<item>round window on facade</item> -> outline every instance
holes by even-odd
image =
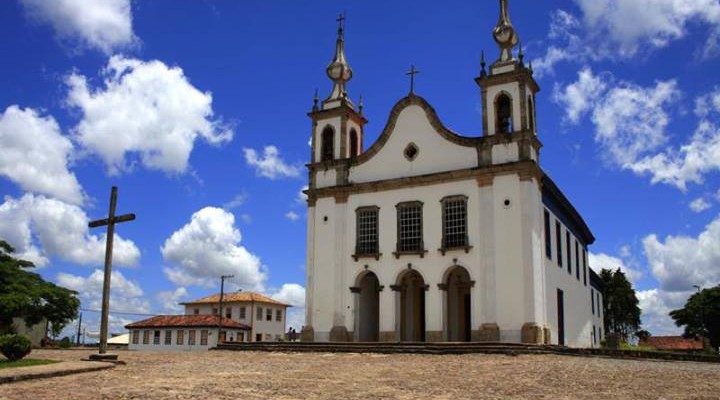
[[[404,151],[404,157],[410,161],[414,161],[414,160],[417,156],[419,153],[419,148],[413,143],[409,143],[406,147]]]

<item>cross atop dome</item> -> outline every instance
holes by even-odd
[[[342,12],[336,20],[338,23],[338,33],[335,52],[333,59],[326,69],[327,76],[333,81],[333,89],[328,98],[324,100],[323,105],[325,109],[333,107],[343,101],[347,102],[354,108],[348,97],[346,87],[347,82],[352,79],[353,72],[346,59],[344,48],[344,28],[345,16]]]

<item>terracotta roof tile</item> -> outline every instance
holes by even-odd
[[[646,341],[642,341],[641,345],[651,346],[659,350],[703,350],[703,344],[701,340],[689,339],[684,338],[681,336],[651,336]]]
[[[223,299],[223,303],[236,302],[253,302],[273,304],[289,307],[291,306],[261,294],[253,292],[235,292],[233,293],[225,293]],[[195,300],[181,303],[181,305],[198,304],[214,304],[219,303],[220,294],[215,294]]]
[[[166,327],[217,327],[218,323],[218,317],[214,315],[159,315],[140,321],[129,324],[125,326],[126,329],[135,328]],[[237,322],[227,318],[222,318],[222,327],[227,328],[234,328],[247,330],[251,329],[248,325]]]

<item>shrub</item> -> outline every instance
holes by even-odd
[[[0,351],[9,361],[15,361],[23,358],[31,352],[31,343],[30,339],[22,335],[12,334],[10,335],[6,335],[0,336]]]
[[[63,349],[67,349],[71,347],[72,346],[72,342],[70,338],[66,336],[61,339],[59,343],[59,347]]]

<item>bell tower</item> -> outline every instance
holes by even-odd
[[[350,99],[347,92],[347,83],[353,78],[353,72],[346,58],[344,46],[344,15],[340,14],[337,20],[338,27],[335,51],[334,57],[326,69],[327,76],[333,83],[332,91],[326,99],[321,102],[316,90],[312,111],[308,114],[313,121],[312,136],[312,153],[311,160],[312,164],[321,163],[328,165],[341,160],[351,160],[362,152],[364,127],[367,121],[362,114],[362,98],[357,108]]]
[[[519,143],[517,161],[525,159],[537,160],[540,145],[536,138],[537,132],[535,106],[535,95],[540,89],[533,76],[532,65],[525,66],[524,55],[519,36],[510,19],[508,4],[508,0],[500,0],[500,14],[498,22],[493,31],[493,37],[499,48],[500,52],[498,59],[487,68],[484,51],[482,55],[480,76],[475,81],[481,87],[482,99],[483,136],[503,136],[505,142],[510,141]],[[513,50],[518,46],[519,50],[516,58]],[[536,142],[533,146],[527,146],[527,142]],[[502,141],[498,138],[494,142]]]

